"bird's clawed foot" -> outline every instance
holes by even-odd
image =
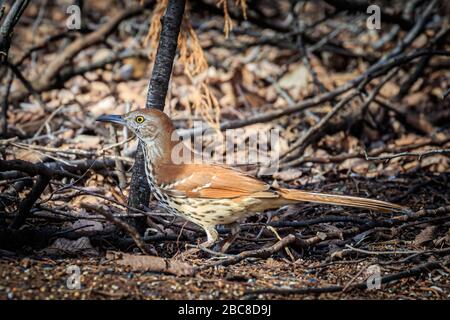
[[[215,227],[209,227],[211,226],[203,227],[207,235],[207,241],[197,245],[187,244],[186,246],[190,248],[182,253],[183,257],[194,255],[201,251],[205,252],[212,256],[218,256],[222,257],[231,255],[226,254],[227,251],[236,239],[239,233],[240,229],[239,224],[235,224],[231,225],[231,232],[230,236],[221,243],[217,241],[219,237]],[[215,245],[212,249],[210,248]]]
[[[187,244],[186,246],[191,248],[182,253],[182,256],[186,257],[192,255],[196,254],[200,251],[204,251],[209,253],[213,250],[208,249],[215,244],[218,238],[218,233],[215,229],[215,226],[203,226],[204,229],[207,235],[207,241],[197,245]]]
[[[186,244],[186,247],[190,249],[188,249],[180,253],[180,255],[184,258],[185,258],[196,255],[199,251],[201,251],[200,247],[198,245]]]
[[[202,251],[213,256],[229,256],[223,253],[219,252],[218,252],[213,249],[208,249],[215,243],[213,242],[209,242],[207,241],[198,245],[188,244],[186,246],[191,248],[181,253],[181,255],[185,258],[192,255],[196,255],[198,252]]]

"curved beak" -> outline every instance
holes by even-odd
[[[123,125],[125,125],[125,122],[121,115],[102,115],[95,120],[97,121],[104,122],[108,122],[117,123]]]

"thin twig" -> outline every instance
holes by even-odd
[[[323,126],[340,110],[349,102],[358,95],[360,94],[357,90],[351,94],[337,103],[327,115],[320,120],[320,121],[310,128],[308,130],[305,135],[304,135],[295,143],[284,153],[279,158],[284,158],[293,151],[299,148],[300,149],[299,153],[302,153],[303,149],[306,148],[306,145],[313,136],[320,131]]]
[[[283,238],[279,241],[272,245],[268,247],[247,251],[242,252],[237,255],[209,264],[204,265],[196,268],[200,271],[208,268],[215,267],[220,265],[224,266],[228,266],[234,264],[236,264],[246,259],[254,257],[263,259],[269,257],[276,252],[281,250],[290,244],[292,244],[296,239],[295,235],[291,234]]]
[[[389,155],[379,156],[375,156],[373,157],[368,155],[366,151],[364,151],[364,155],[366,160],[371,161],[380,161],[380,160],[388,162],[392,159],[400,157],[404,157],[409,156],[417,157],[419,161],[423,158],[429,156],[438,154],[439,155],[443,155],[450,154],[450,149],[434,149],[436,150],[431,150],[420,152],[403,152],[395,154]]]
[[[92,205],[93,204],[86,203],[85,206],[99,213],[112,223],[129,234],[136,244],[139,249],[144,253],[151,256],[151,252],[147,248],[145,243],[142,239],[138,232],[135,228],[124,221],[116,217],[112,214],[101,207]]]
[[[351,245],[347,244],[346,243],[345,247],[352,251],[372,255],[394,255],[401,254],[399,255],[408,254],[413,254],[422,253],[422,251],[413,250],[385,251],[374,251],[366,250],[358,248],[352,247]]]
[[[115,161],[116,169],[116,173],[119,180],[119,186],[121,189],[125,188],[127,184],[127,180],[124,172],[125,172],[124,166],[121,160],[119,159],[121,155],[120,154],[120,148],[119,146],[115,146],[113,150],[114,150]],[[118,139],[116,131],[113,125],[110,125],[110,131],[112,139],[112,142],[116,144],[118,143]]]

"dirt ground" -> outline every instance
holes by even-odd
[[[370,259],[350,264],[333,264],[321,267],[321,263],[307,259],[294,263],[270,259],[249,264],[218,268],[200,273],[194,277],[181,277],[143,272],[133,272],[100,258],[80,259],[43,259],[37,260],[28,258],[18,259],[1,258],[0,263],[0,275],[2,279],[0,286],[0,299],[242,299],[250,296],[245,294],[251,290],[272,287],[291,287],[328,286],[334,284],[346,284],[366,266],[371,263]],[[383,286],[378,290],[352,290],[342,293],[333,293],[298,295],[290,295],[289,299],[450,299],[450,282],[448,276],[436,271],[424,277],[403,279],[387,286]],[[74,265],[79,266],[81,273],[81,289],[68,289],[66,284],[69,276],[67,268]],[[395,272],[409,266],[393,264],[383,267],[383,272]],[[251,298],[264,299],[273,299],[284,298],[278,295],[258,295]]]
[[[247,156],[237,148],[261,132],[279,131],[279,143],[266,147],[281,158],[276,172],[258,177],[274,186],[379,199],[408,207],[410,211],[382,214],[371,211],[305,203],[268,212],[243,220],[241,234],[224,256],[203,252],[183,256],[186,247],[204,241],[205,233],[198,227],[157,209],[155,201],[146,206],[129,206],[130,186],[137,144],[131,132],[98,124],[95,119],[104,114],[121,114],[144,107],[160,37],[161,21],[167,1],[84,1],[82,30],[67,30],[67,1],[31,1],[15,27],[6,65],[0,64],[0,99],[2,107],[0,150],[0,299],[367,299],[449,299],[450,249],[450,71],[447,12],[443,2],[413,1],[406,18],[405,1],[383,1],[382,11],[391,14],[391,22],[383,21],[381,30],[367,29],[367,10],[351,12],[334,6],[331,1],[248,1],[248,21],[243,1],[226,1],[206,0],[190,1],[182,26],[164,110],[177,127],[206,150],[223,135],[226,127],[240,130],[229,151],[239,158]],[[123,266],[107,258],[110,252],[142,256],[145,251],[176,263],[184,262],[196,271],[187,276],[157,272],[149,267]],[[139,250],[132,232],[123,232],[119,220],[140,227],[145,250]],[[215,134],[194,136],[197,121],[214,129]],[[360,288],[371,278],[385,281],[380,288],[369,290]],[[258,173],[257,163],[239,163],[237,168],[252,174]],[[224,160],[227,151],[221,147],[213,150],[217,160]],[[227,237],[230,229],[219,227],[222,240]],[[80,288],[70,289],[78,272]]]
[[[251,258],[229,266],[219,266],[200,271],[194,276],[178,276],[142,271],[119,265],[107,258],[104,249],[116,250],[115,246],[94,241],[91,249],[98,250],[88,256],[66,252],[62,249],[45,253],[39,248],[23,248],[22,252],[16,253],[4,250],[0,252],[0,299],[248,299],[432,299],[450,299],[449,271],[446,267],[390,282],[372,290],[363,290],[351,288],[336,293],[275,295],[271,294],[252,294],[253,290],[273,288],[289,288],[326,287],[334,285],[349,286],[354,283],[367,281],[371,267],[378,266],[381,276],[398,273],[427,262],[448,260],[449,252],[438,252],[448,240],[448,224],[449,212],[442,216],[421,218],[417,221],[403,223],[390,229],[384,228],[370,234],[357,230],[355,236],[344,239],[325,240],[303,251],[294,246],[287,251],[282,249],[267,259]],[[417,185],[402,176],[388,184],[379,179],[372,181],[364,179],[338,179],[340,185],[352,190],[357,184],[360,189],[375,192],[382,187],[392,198],[401,193],[398,203],[407,204],[416,211],[420,209],[424,200],[434,200],[437,206],[449,199],[449,175],[409,175]],[[205,253],[181,254],[186,241],[156,241],[151,243],[157,254],[164,257],[171,257],[195,266],[200,266],[221,259]],[[334,215],[339,211],[323,205],[311,208],[306,204],[291,208],[292,212],[304,212],[296,221],[309,221]],[[268,245],[266,240],[256,241],[253,228],[243,231],[230,250],[229,254],[238,254],[243,251]],[[314,224],[296,230],[300,238],[308,239],[319,233],[339,228],[344,232],[354,227],[354,223],[343,222],[333,224]],[[74,266],[79,268],[81,289],[68,289],[71,271]],[[375,215],[371,217],[374,221],[395,218],[395,215]],[[365,249],[370,252],[346,251],[345,244]],[[431,225],[435,226],[432,238],[424,232]],[[280,237],[289,232],[289,228],[278,228]],[[369,215],[363,211],[357,215],[360,219]],[[327,184],[322,187],[326,190],[336,184]],[[416,191],[414,193],[404,192],[403,188]],[[429,219],[440,220],[427,223]],[[359,210],[353,210],[353,217]],[[357,182],[351,186],[350,181]]]

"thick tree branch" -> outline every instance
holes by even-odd
[[[177,47],[178,37],[185,7],[185,0],[169,0],[165,14],[162,21],[162,28],[154,66],[152,76],[149,85],[146,106],[146,108],[156,108],[163,111],[164,106]],[[141,147],[139,142],[131,183],[130,194],[128,204],[132,207],[141,208],[148,205],[150,197],[150,190],[146,178],[144,166],[144,158]],[[135,225],[141,232],[144,227]]]
[[[20,204],[18,209],[18,213],[16,217],[10,227],[13,229],[17,229],[21,227],[24,223],[26,219],[30,216],[32,207],[39,198],[44,191],[48,185],[50,181],[50,177],[46,175],[39,175],[32,189],[26,197]]]

